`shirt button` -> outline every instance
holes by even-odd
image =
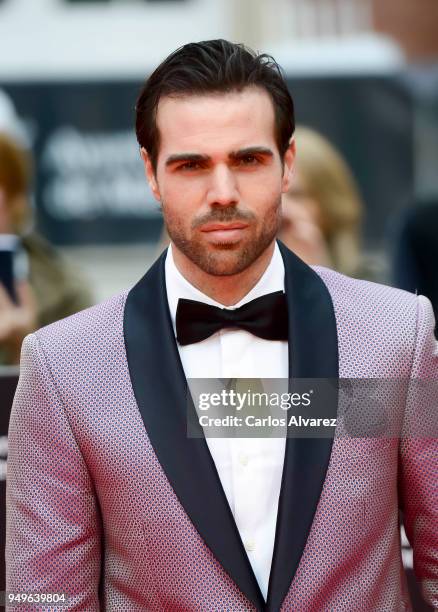
[[[244,544],[245,548],[248,552],[254,551],[255,547],[255,543],[254,540],[250,539],[248,540],[246,540]]]
[[[239,456],[239,461],[242,466],[247,466],[249,460],[247,455],[243,453],[242,452]]]

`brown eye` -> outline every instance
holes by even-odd
[[[201,167],[200,166],[198,162],[190,161],[191,162],[186,162],[178,167],[178,169],[185,171],[197,170]]]
[[[247,166],[256,165],[258,162],[258,158],[253,155],[249,155],[242,157],[239,161],[239,165],[243,166]]]

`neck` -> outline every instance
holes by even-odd
[[[172,251],[175,264],[178,270],[186,280],[203,293],[218,302],[226,306],[232,306],[241,300],[258,282],[266,270],[272,258],[275,246],[274,240],[257,259],[248,268],[237,274],[224,276],[212,275],[205,272],[190,260],[178,249],[172,243]]]

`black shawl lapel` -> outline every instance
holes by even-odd
[[[269,586],[267,607],[270,612],[278,611],[290,587],[304,549],[325,479],[331,452],[332,438],[309,439],[287,438],[278,514],[275,543]],[[330,293],[319,275],[279,242],[279,246],[285,264],[285,288],[287,296],[289,315],[289,378],[338,378],[338,350],[336,321]],[[327,417],[337,417],[337,399],[333,399]]]
[[[187,385],[174,336],[167,300],[164,267],[166,251],[128,294],[124,315],[124,333],[129,371],[134,392],[147,433],[162,467],[179,500],[199,533],[222,566],[249,600],[259,611],[265,607],[264,601],[242,543],[205,438],[197,439],[187,437]]]

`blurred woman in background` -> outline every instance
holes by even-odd
[[[30,154],[10,136],[0,132],[0,235],[18,236],[21,248],[14,257],[14,276],[17,301],[13,301],[0,280],[0,364],[14,364],[19,362],[21,343],[25,335],[38,328],[70,315],[89,306],[93,303],[88,285],[84,280],[60,254],[39,234],[32,227],[32,212],[29,198],[32,170]]]
[[[363,205],[351,171],[339,152],[321,135],[308,127],[297,127],[295,134],[297,153],[295,165],[295,173],[290,191],[282,196],[282,211],[283,221],[278,236],[286,245],[308,264],[328,266],[350,276],[363,276],[360,239]]]

